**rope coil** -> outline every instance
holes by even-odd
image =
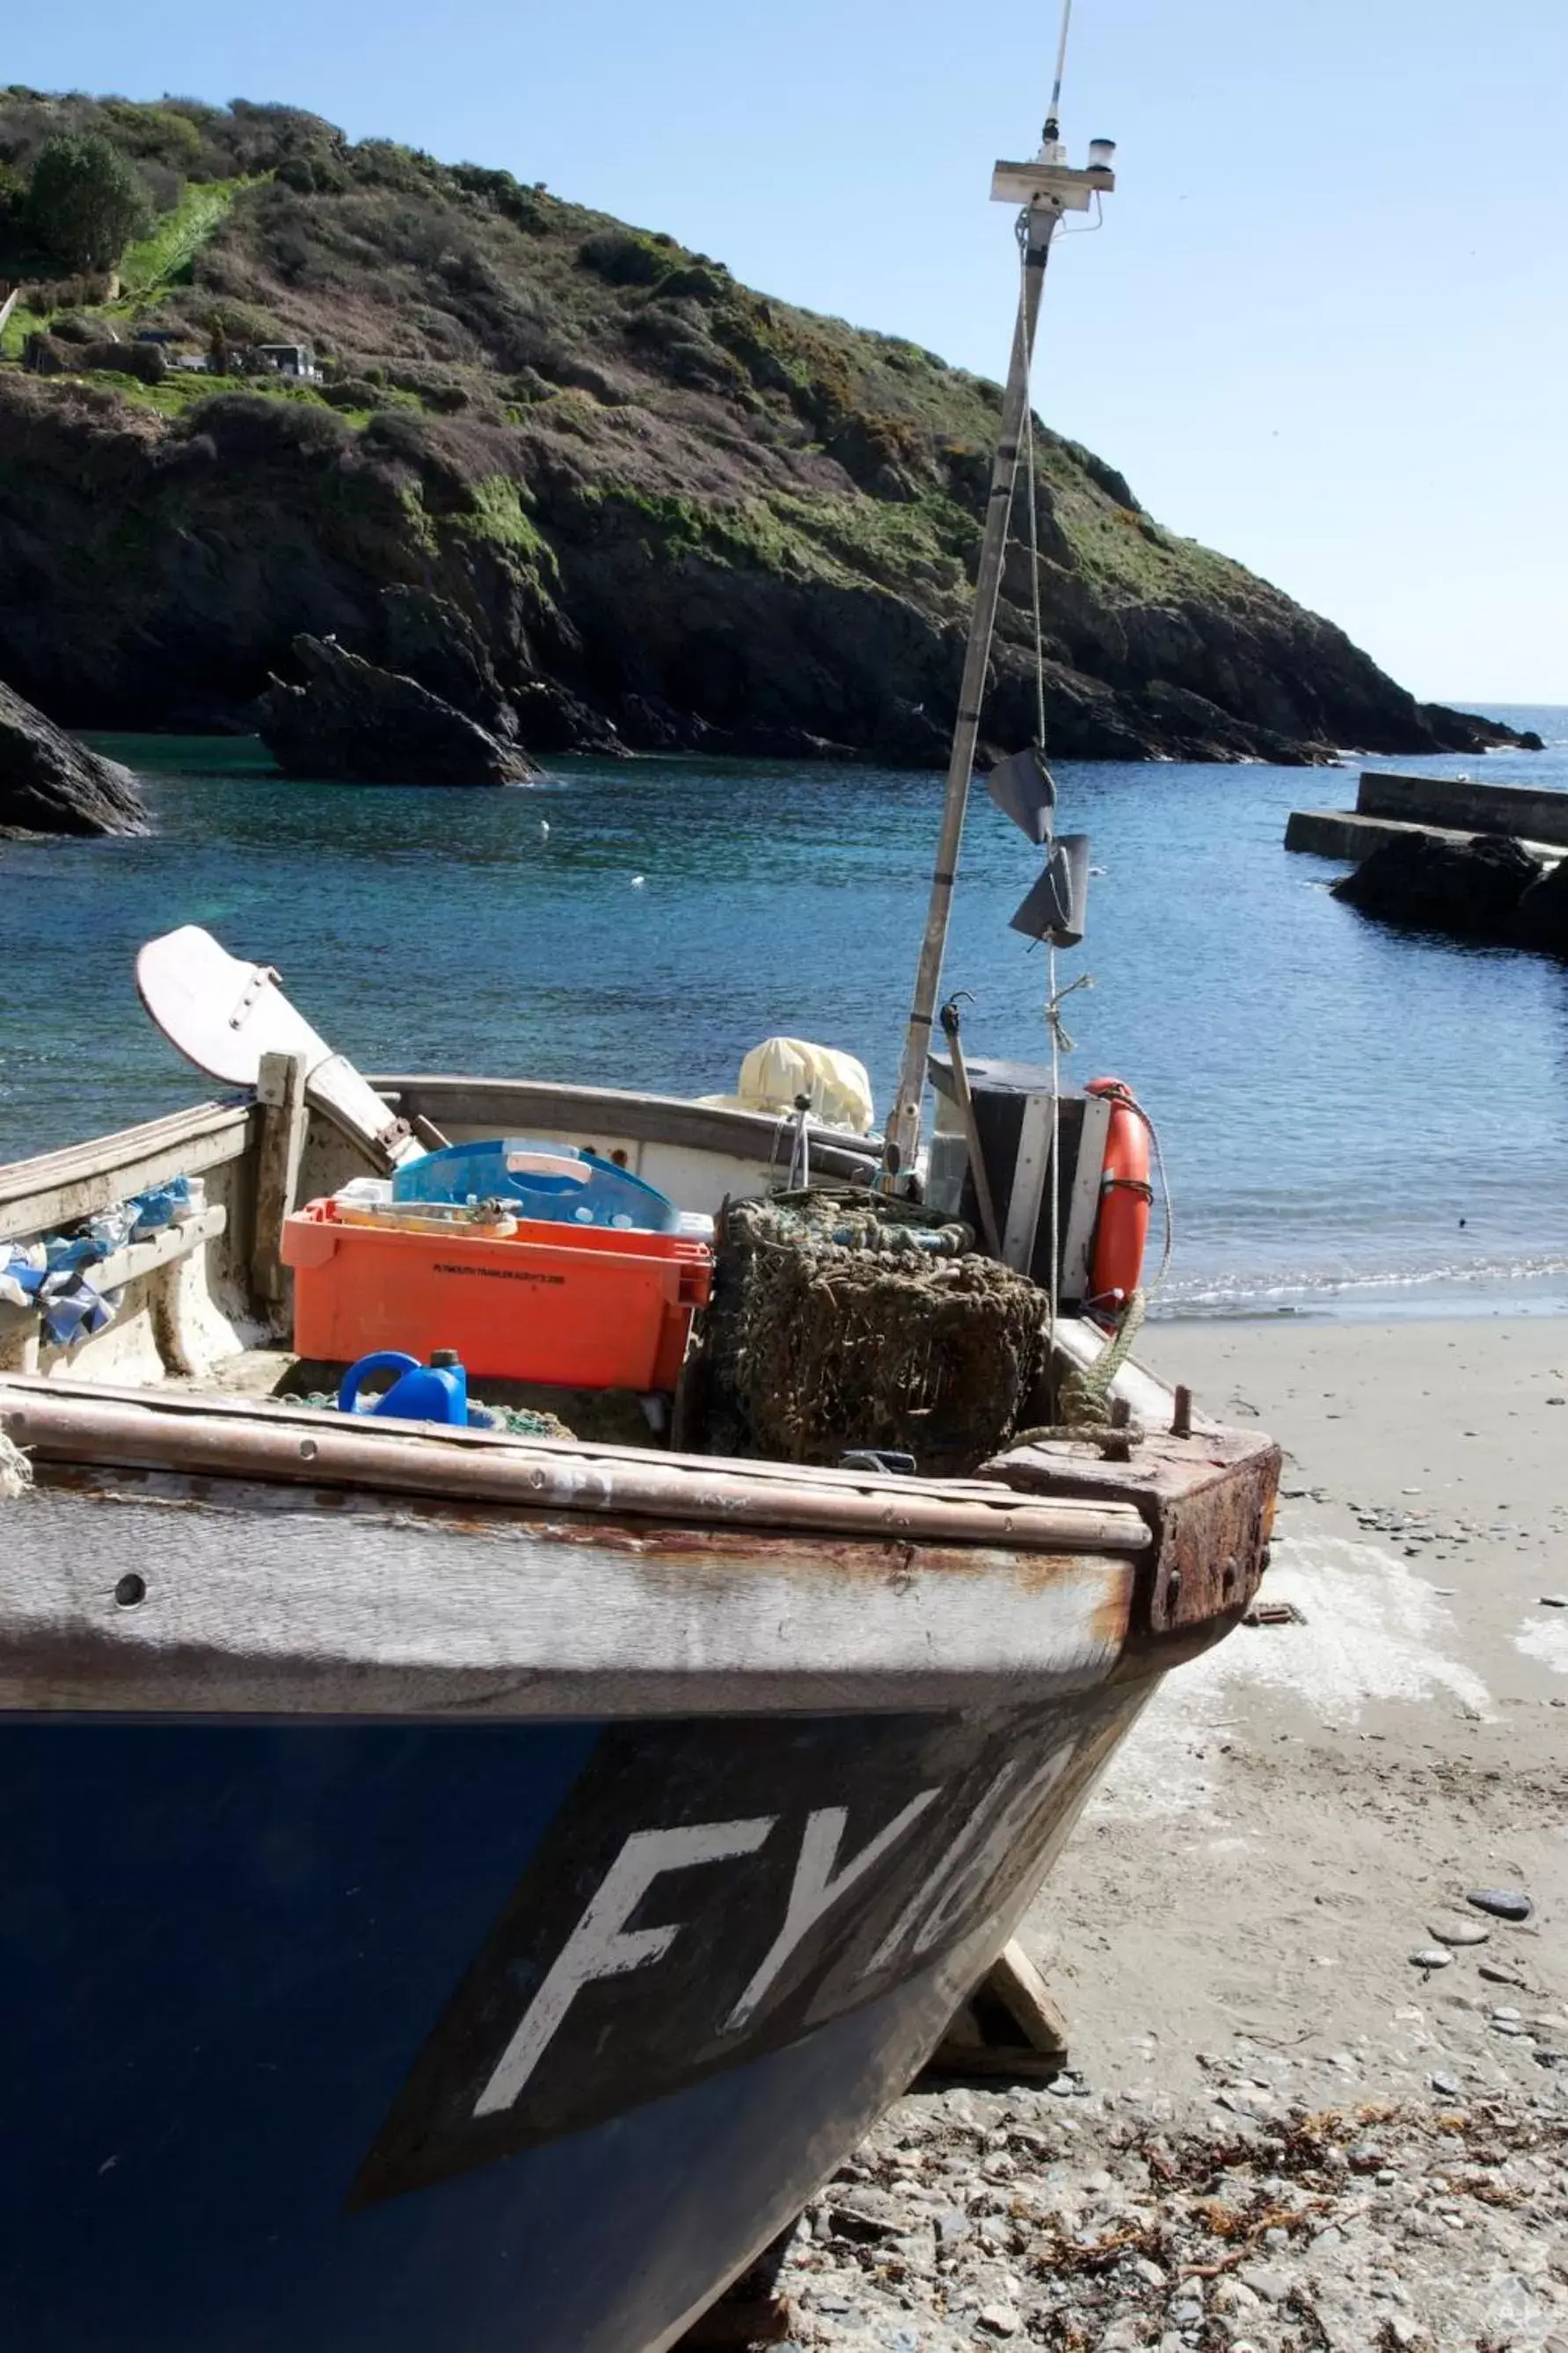
[[[1147,1293],[1141,1288],[1131,1293],[1123,1305],[1115,1332],[1091,1366],[1076,1366],[1063,1377],[1058,1394],[1058,1412],[1064,1417],[1056,1423],[1034,1427],[1017,1433],[1010,1442],[1013,1450],[1050,1440],[1100,1443],[1138,1443],[1146,1433],[1132,1421],[1119,1425],[1112,1422],[1110,1391],[1118,1372],[1126,1362],[1147,1312]]]
[[[26,1455],[4,1433],[0,1431],[0,1501],[18,1499],[29,1490],[33,1482],[32,1466]]]

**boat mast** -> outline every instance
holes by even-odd
[[[1021,294],[976,576],[974,598],[946,783],[943,812],[895,1104],[887,1124],[883,1183],[908,1178],[919,1149],[923,1094],[952,898],[979,728],[1029,386],[1035,332],[1051,238],[1065,212],[1088,210],[1096,196],[1113,188],[1113,142],[1092,141],[1087,169],[1068,167],[1057,118],[1070,0],[1064,13],[1053,96],[1038,154],[1030,164],[998,162],[993,170],[992,198],[1022,206],[1017,232],[1023,254]]]

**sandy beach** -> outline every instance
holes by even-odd
[[[1293,1604],[1292,1620],[1240,1628],[1209,1657],[1172,1675],[1095,1797],[1025,1935],[1071,2022],[1070,2074],[1046,2089],[922,2088],[895,2110],[802,2226],[785,2269],[795,2342],[927,2353],[1010,2339],[1070,2348],[1464,2348],[1568,2353],[1568,1321],[1482,1318],[1372,1325],[1287,1319],[1157,1325],[1142,1354],[1217,1418],[1268,1427],[1289,1450],[1267,1601]],[[1528,1892],[1531,1917],[1511,1925],[1467,1901],[1482,1889]],[[1458,1920],[1487,1939],[1442,1945]]]

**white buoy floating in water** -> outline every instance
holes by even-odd
[[[539,829],[542,841],[548,841],[551,834],[551,827],[548,820],[541,818]]]
[[[637,873],[631,878],[630,887],[635,890],[645,888],[646,877]]]

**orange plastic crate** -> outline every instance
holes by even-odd
[[[436,1347],[455,1348],[470,1376],[574,1388],[670,1391],[677,1383],[695,1310],[707,1303],[713,1269],[710,1248],[688,1237],[521,1220],[514,1237],[479,1239],[386,1230],[338,1220],[330,1201],[317,1199],[286,1219],[282,1256],[294,1273],[294,1346],[303,1357],[347,1363],[377,1349],[400,1349],[426,1360]]]

